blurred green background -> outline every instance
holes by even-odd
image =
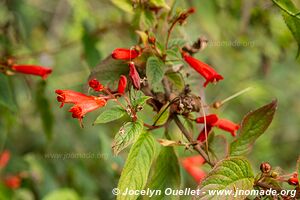
[[[120,9],[119,1],[79,0],[54,0],[50,1],[32,0],[1,0],[0,5],[0,57],[14,56],[19,64],[37,64],[53,67],[53,72],[44,83],[39,78],[20,75],[9,77],[8,81],[12,91],[12,105],[0,107],[0,149],[9,149],[12,153],[12,159],[6,170],[11,173],[25,171],[29,173],[29,178],[25,178],[20,189],[13,192],[1,187],[2,196],[11,194],[17,199],[43,198],[47,195],[68,195],[79,196],[83,199],[112,199],[111,190],[116,185],[127,154],[113,156],[111,149],[112,138],[123,122],[119,121],[105,125],[91,125],[101,110],[87,115],[84,120],[85,129],[81,129],[77,120],[73,119],[68,111],[68,106],[60,109],[54,91],[58,89],[70,89],[82,92],[91,69],[117,47],[129,47],[137,43],[138,37],[134,31],[139,28],[132,23],[133,14]],[[287,172],[293,172],[300,150],[300,104],[299,100],[300,96],[300,59],[296,59],[297,45],[283,20],[279,10],[271,1],[249,0],[228,1],[224,0],[191,0],[187,1],[176,1],[174,11],[184,8],[195,7],[197,12],[189,18],[187,24],[175,29],[174,37],[184,38],[192,44],[199,36],[205,36],[209,42],[207,48],[195,56],[210,63],[226,78],[215,86],[211,85],[206,89],[206,101],[210,103],[216,100],[221,100],[247,87],[252,87],[251,91],[229,102],[217,112],[224,117],[239,123],[246,113],[277,98],[279,103],[277,112],[271,126],[255,145],[250,157],[253,168],[258,171],[260,162],[268,161],[274,166],[279,166]],[[183,170],[184,177],[183,187],[197,185]],[[191,152],[180,149],[180,156],[190,156]],[[200,84],[198,75],[191,81],[195,85]],[[157,35],[158,39],[164,35]],[[174,133],[179,130],[172,129]],[[294,1],[299,6],[299,1]]]

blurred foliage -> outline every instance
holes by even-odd
[[[91,125],[101,111],[88,115],[84,120],[85,128],[81,130],[76,119],[72,119],[66,108],[60,109],[54,93],[54,89],[71,89],[84,91],[90,70],[116,47],[129,47],[137,42],[138,36],[134,30],[147,27],[155,19],[143,11],[133,11],[126,1],[114,0],[110,1],[56,0],[49,1],[31,0],[5,0],[0,2],[0,56],[4,59],[10,56],[15,57],[18,63],[37,64],[53,67],[53,73],[47,80],[47,84],[38,80],[40,78],[17,75],[8,78],[0,74],[0,148],[12,150],[13,158],[8,167],[7,172],[26,171],[31,178],[23,179],[22,188],[12,193],[0,185],[0,193],[4,198],[25,199],[56,199],[57,195],[73,199],[112,199],[111,189],[116,185],[127,154],[122,152],[119,156],[113,156],[111,148],[112,139],[122,125],[122,119],[105,125]],[[278,111],[271,126],[255,145],[250,156],[251,165],[257,171],[261,162],[268,161],[274,166],[279,166],[288,171],[294,170],[296,160],[300,152],[300,122],[299,58],[295,59],[297,44],[285,23],[278,8],[271,1],[247,0],[228,1],[224,0],[190,0],[186,1],[170,0],[167,5],[174,3],[173,12],[193,6],[198,10],[184,26],[175,29],[174,36],[184,39],[192,43],[203,35],[209,40],[207,48],[195,56],[213,65],[226,79],[215,86],[209,85],[206,90],[206,103],[224,99],[232,94],[245,88],[251,86],[251,91],[227,103],[218,112],[222,116],[239,123],[247,112],[266,103],[271,99],[278,98]],[[202,93],[198,75],[191,75],[188,80],[193,87]],[[193,180],[181,169],[184,175],[182,187],[196,186]],[[172,139],[183,139],[176,127],[172,125],[169,132]],[[187,156],[192,153],[181,148],[176,148],[180,156]],[[150,108],[146,106],[149,116],[141,116],[145,121],[149,121],[153,115]],[[159,137],[162,133],[156,130],[153,135]],[[300,7],[299,1],[294,0],[295,6]],[[156,35],[161,39],[166,35]],[[195,136],[199,131],[194,129]]]

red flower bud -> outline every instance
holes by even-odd
[[[288,179],[288,184],[293,185],[299,185],[299,182],[297,177],[292,177]]]
[[[272,168],[270,164],[267,162],[263,162],[262,164],[261,162],[260,168],[261,172],[266,173],[270,173]]]
[[[140,88],[140,77],[137,71],[133,62],[130,62],[129,65],[130,70],[129,75],[130,78],[133,85],[135,89],[139,90]]]
[[[49,74],[52,73],[52,69],[50,68],[40,66],[30,65],[14,65],[10,68],[16,72],[20,73],[33,75],[40,76],[44,79],[46,79]]]
[[[202,123],[206,122],[206,124],[212,124],[217,122],[218,120],[218,118],[216,114],[209,114],[211,115],[207,115],[204,117],[204,116],[197,118],[196,121],[198,123]],[[204,118],[207,120],[205,122]]]
[[[7,176],[4,181],[5,184],[8,188],[15,189],[19,188],[21,184],[21,178],[17,176],[9,175],[11,176]]]
[[[80,102],[75,104],[75,105],[68,111],[72,113],[72,117],[74,118],[78,118],[78,119],[82,124],[82,119],[85,115],[87,113],[93,111],[106,105],[106,100],[102,98],[98,97],[94,97],[94,99]]]
[[[148,37],[148,42],[151,44],[155,44],[156,40],[156,38],[152,36],[153,37],[149,36],[151,37]]]
[[[192,7],[188,9],[187,12],[188,14],[192,14],[195,13],[196,9],[193,7]]]
[[[190,57],[187,53],[183,52],[182,55],[185,61],[194,69],[206,79],[206,81],[203,85],[205,88],[209,82],[211,82],[213,83],[223,79],[223,77],[217,73],[214,69],[205,63],[202,62],[196,59],[191,56]]]
[[[122,75],[121,75],[119,80],[118,89],[118,93],[123,94],[125,93],[126,88],[127,84],[127,80],[126,76]]]
[[[197,183],[199,183],[205,178],[206,174],[200,167],[205,163],[205,160],[200,156],[192,156],[190,157],[184,158],[182,161],[183,168],[194,178]]]
[[[90,96],[88,96],[84,94],[70,90],[57,90],[54,92],[58,95],[57,97],[57,101],[62,103],[60,107],[63,107],[64,103],[75,103],[73,104],[79,103],[83,101],[93,100],[94,97]]]
[[[140,54],[140,52],[135,49],[130,49],[119,48],[115,49],[112,53],[112,57],[115,59],[120,60],[130,60],[135,58],[139,56]]]
[[[0,155],[0,169],[5,167],[9,161],[10,159],[10,152],[7,150],[3,151]]]
[[[103,90],[104,86],[101,84],[100,83],[97,79],[93,79],[89,81],[89,86],[93,89],[95,89],[93,90],[98,92],[102,90]]]

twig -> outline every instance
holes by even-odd
[[[191,135],[188,130],[187,130],[179,119],[178,116],[174,115],[174,120],[177,125],[181,131],[183,133],[190,143],[193,143],[194,141],[193,137]],[[213,162],[209,160],[208,155],[204,152],[206,151],[203,151],[199,144],[194,145],[193,147],[205,160],[212,168],[214,165],[214,163]]]

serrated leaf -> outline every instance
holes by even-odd
[[[164,105],[156,115],[155,114],[153,121],[154,119],[154,125],[158,126],[162,125],[166,123],[169,117],[170,113],[170,107],[168,103]]]
[[[11,110],[12,111],[16,111],[16,105],[14,99],[13,100],[12,90],[10,86],[9,81],[6,75],[0,73],[0,105],[5,107]]]
[[[156,57],[153,56],[148,58],[146,68],[146,73],[147,79],[151,87],[153,87],[157,85],[158,84],[160,84],[163,78],[164,74],[163,67],[164,69],[164,64],[161,60]]]
[[[259,136],[261,136],[265,131],[268,127],[272,121],[277,107],[277,101],[274,101],[254,111],[248,113],[244,118],[242,122],[241,129],[238,138],[230,144],[230,155],[233,156],[243,155],[248,154],[251,150],[252,146]]]
[[[112,147],[114,154],[116,155],[121,151],[131,144],[134,143],[139,136],[143,130],[143,122],[139,120],[138,120],[134,122],[128,122],[123,126],[121,127],[119,131],[115,136],[114,141]]]
[[[44,81],[40,81],[37,86],[36,95],[35,99],[37,107],[37,113],[38,111],[41,117],[43,129],[48,139],[51,139],[52,137],[53,127],[54,123],[54,119],[52,111],[50,107],[50,103],[46,96],[45,97],[46,89],[46,82]]]
[[[180,91],[182,91],[184,89],[185,85],[185,83],[181,74],[176,72],[172,73],[167,73],[166,75],[167,77],[170,81],[176,88],[177,89]]]
[[[158,7],[163,7],[169,10],[170,8],[165,1],[166,0],[150,0],[150,3]]]
[[[140,91],[139,90],[136,94],[136,96],[131,100],[133,108],[134,107],[138,106],[142,106],[142,107],[146,104],[147,100],[151,99],[153,97],[147,96],[146,96]]]
[[[253,189],[254,178],[251,166],[247,159],[242,157],[233,157],[222,160],[216,164],[212,170],[208,175],[202,182],[200,186],[200,195],[195,198],[203,200],[207,199],[211,200],[224,199],[245,200],[246,196],[240,195],[235,196],[225,195],[227,196],[209,194],[209,192],[215,191],[216,192],[221,190],[225,191],[225,190],[234,192],[238,187],[238,190],[249,190]]]
[[[65,200],[78,200],[80,199],[77,193],[72,189],[65,188],[63,189],[55,190],[52,192],[46,195],[43,199],[44,200],[58,200],[56,199]]]
[[[133,11],[132,2],[129,0],[111,0],[112,3],[119,8],[128,13],[133,13]]]
[[[149,172],[154,158],[155,152],[155,147],[156,147],[154,138],[151,134],[147,132],[143,132],[140,136],[136,142],[132,147],[130,151],[126,162],[123,170],[118,184],[118,188],[120,191],[120,195],[117,196],[117,200],[136,200],[139,196],[131,195],[126,196],[121,194],[127,189],[132,190],[142,190],[145,186],[147,182]]]
[[[117,107],[110,108],[102,112],[97,118],[94,123],[96,124],[103,123],[107,123],[118,119],[122,117],[126,114],[126,111],[122,108],[119,106],[115,106]]]
[[[166,191],[164,190],[167,188],[171,188],[174,190],[180,189],[181,176],[180,173],[179,162],[177,156],[173,147],[163,147],[160,152],[157,158],[157,160],[154,169],[154,173],[151,178],[147,187],[148,188],[152,190]],[[149,199],[161,200],[167,199],[174,200],[179,199],[179,196],[173,195],[166,196],[163,192],[161,195],[155,195],[151,197],[150,196]]]
[[[94,68],[91,72],[90,77],[89,75],[89,80],[96,78],[101,81],[101,84],[106,85],[106,84],[118,82],[120,75],[128,74],[129,70],[129,69],[126,63],[122,61],[113,59],[110,55]]]
[[[171,39],[168,44],[168,48],[176,48],[180,47],[179,48],[183,47],[186,43],[186,40],[179,38],[174,38],[176,39]]]

